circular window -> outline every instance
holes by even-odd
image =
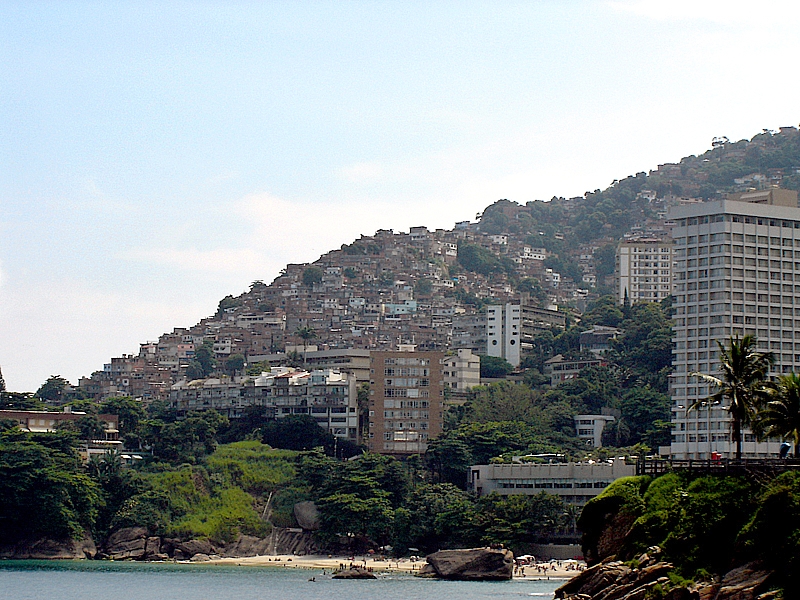
[[[512,339],[509,343],[511,344],[509,345],[515,345],[516,341]]]
[[[497,340],[493,340],[492,343],[493,345],[497,345],[498,341],[497,343]]]

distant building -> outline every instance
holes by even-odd
[[[260,407],[264,416],[278,419],[291,415],[309,415],[322,427],[337,437],[358,441],[357,389],[355,376],[330,369],[307,371],[283,367],[278,367],[259,376],[233,380],[213,378],[179,382],[173,385],[170,392],[170,407],[180,415],[184,415],[191,411],[213,409],[230,418],[240,418],[248,407]]]
[[[615,286],[617,300],[621,305],[627,300],[632,304],[639,302],[658,302],[671,295],[672,283],[673,244],[671,239],[642,237],[626,240],[620,243],[616,253]]]
[[[606,487],[619,478],[635,475],[635,465],[626,464],[624,460],[617,459],[611,462],[593,463],[503,464],[478,465],[470,467],[470,482],[473,492],[480,496],[485,496],[492,493],[503,495],[536,495],[542,492],[558,496],[566,503],[582,506],[602,492]]]
[[[550,377],[551,381],[551,386],[556,386],[571,379],[577,378],[582,370],[592,367],[604,364],[600,359],[565,359],[561,353],[544,362],[544,373],[543,374]]]
[[[480,357],[473,353],[471,349],[459,349],[456,354],[445,356],[443,366],[444,383],[445,387],[450,389],[453,394],[462,394],[471,388],[480,384]]]
[[[688,410],[696,401],[713,393],[713,389],[690,373],[697,372],[719,375],[718,341],[726,346],[731,337],[756,336],[758,351],[771,351],[775,359],[770,376],[800,371],[800,212],[795,191],[773,189],[731,196],[728,200],[676,207],[669,214],[676,224],[672,231],[676,256],[673,328],[673,372],[670,376],[670,391],[672,398],[672,444],[660,451],[679,459],[709,459],[714,453],[733,457],[736,449],[730,435],[730,417],[725,404],[697,410]],[[745,428],[742,447],[744,457],[778,457],[780,440],[757,442],[753,433]]]
[[[616,328],[598,325],[594,325],[591,329],[581,332],[579,340],[581,353],[587,351],[599,356],[604,352],[611,348],[611,343],[622,331]]]
[[[420,454],[427,450],[429,440],[442,432],[444,386],[443,365],[445,357],[443,352],[389,351],[371,352],[371,373],[369,407],[369,420],[366,444],[370,450],[378,453],[397,455]]]
[[[503,358],[516,368],[520,363],[521,315],[521,305],[506,304],[504,305],[491,305],[487,307],[486,319],[487,327],[487,356]]]
[[[607,423],[615,421],[615,417],[608,415],[602,415],[584,414],[574,416],[575,425],[578,438],[590,442],[594,448],[602,447],[602,437],[603,431]]]

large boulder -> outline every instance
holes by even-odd
[[[147,546],[148,534],[147,528],[139,527],[121,528],[111,534],[105,544],[105,552],[108,557],[115,560],[141,560],[145,558]]]
[[[512,578],[513,573],[514,557],[512,551],[505,549],[479,548],[472,549],[450,550],[442,550],[427,556],[426,560],[434,569],[438,577],[445,579],[466,580],[507,580]]]
[[[225,546],[222,555],[226,557],[247,557],[270,554],[270,539],[240,534],[238,538],[233,542]]]
[[[303,501],[295,504],[293,508],[295,517],[301,528],[307,531],[317,531],[320,527],[320,517],[318,509],[313,501]]]
[[[362,568],[353,568],[351,569],[346,569],[338,571],[333,574],[332,579],[376,579],[376,576],[372,573]]]
[[[774,573],[761,564],[753,562],[741,566],[726,573],[722,578],[715,600],[755,600],[766,587],[769,580]]]
[[[27,559],[45,560],[50,559],[93,559],[97,554],[97,549],[93,540],[87,533],[80,539],[55,540],[47,538],[42,538],[34,540],[23,540],[11,545],[0,547],[0,558]]]
[[[207,555],[218,554],[217,549],[213,546],[209,540],[201,540],[196,539],[177,543],[176,542],[174,550],[174,557],[180,559],[190,559],[197,554],[203,554]]]

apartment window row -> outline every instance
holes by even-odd
[[[773,227],[778,227],[800,229],[800,221],[796,221],[747,216],[743,215],[720,214],[697,217],[689,217],[676,220],[677,227],[680,227],[725,222],[765,225]]]

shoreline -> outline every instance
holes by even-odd
[[[180,563],[205,565],[212,564],[232,566],[275,567],[323,571],[327,574],[331,574],[342,566],[366,567],[376,573],[394,573],[414,575],[427,563],[424,558],[414,561],[408,559],[384,560],[366,556],[355,556],[352,561],[349,557],[338,557],[326,555],[260,555],[256,556],[235,558],[216,558],[200,562],[180,561]],[[524,576],[521,570],[514,574],[513,579],[526,580],[570,579],[582,572],[583,566],[569,568],[565,565],[559,566],[557,562],[544,562],[524,566]]]

